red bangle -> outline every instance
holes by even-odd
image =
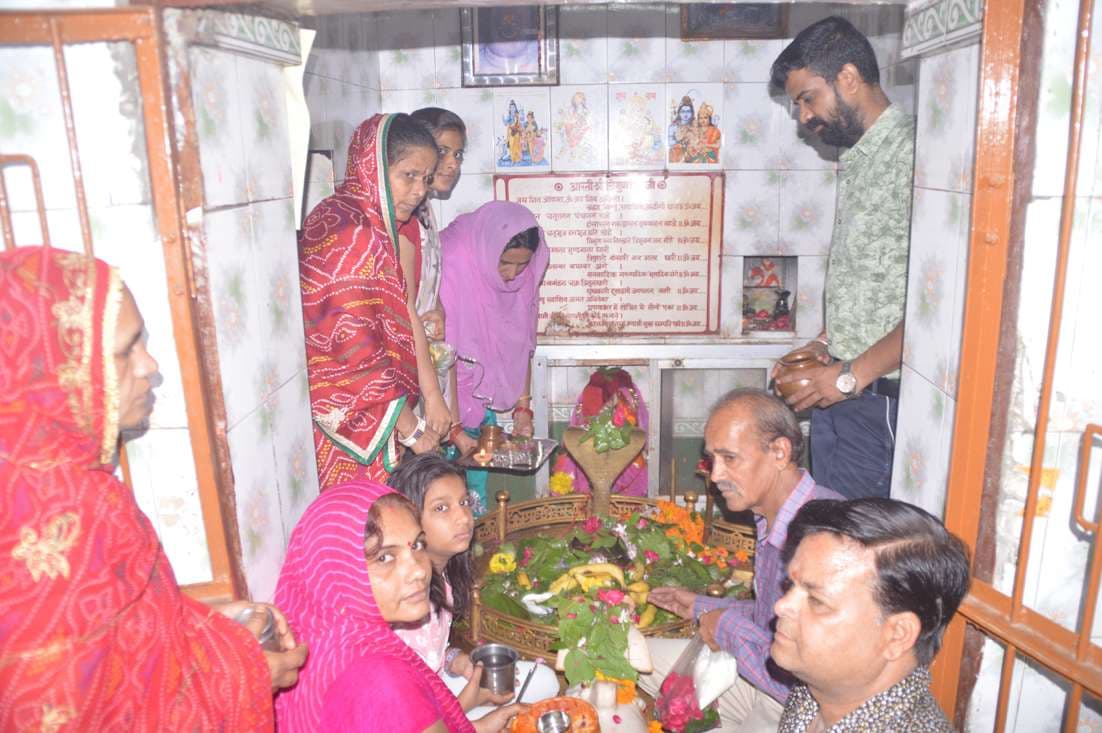
[[[449,432],[448,437],[451,443],[455,443],[458,435],[464,432],[464,430],[461,424],[457,423],[457,424],[453,426]]]
[[[514,420],[518,413],[527,414],[530,418],[534,418],[534,412],[529,407],[518,406],[514,408],[513,412]]]

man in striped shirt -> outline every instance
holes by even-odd
[[[730,511],[752,511],[757,527],[753,600],[714,599],[677,588],[655,588],[648,600],[685,618],[698,618],[702,637],[713,648],[729,651],[737,661],[739,677],[734,686],[719,698],[719,709],[723,730],[775,731],[794,679],[769,660],[775,602],[781,597],[784,569],[781,557],[789,523],[803,504],[814,499],[841,499],[840,494],[818,484],[798,465],[805,443],[794,413],[780,399],[761,389],[741,388],[724,395],[713,409],[705,429],[705,452],[712,458],[712,478]],[[650,639],[649,643],[656,672],[640,678],[642,688],[654,695],[687,641],[670,639]]]

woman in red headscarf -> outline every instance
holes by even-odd
[[[31,246],[0,254],[0,715],[0,730],[99,731],[272,730],[271,674],[259,645],[246,629],[216,611],[183,595],[151,524],[138,507],[131,491],[114,476],[119,430],[139,427],[151,411],[150,379],[158,367],[143,345],[141,314],[113,268],[83,255]]]
[[[419,453],[434,449],[450,427],[450,414],[440,397],[439,409],[421,418],[413,411],[421,395],[418,383],[436,384],[421,319],[410,315],[405,278],[398,255],[398,226],[408,221],[427,194],[439,153],[430,132],[406,114],[374,116],[357,127],[349,147],[347,176],[334,195],[320,202],[305,220],[299,244],[300,270],[308,372],[320,488],[359,478],[383,481],[398,463],[398,442]]]

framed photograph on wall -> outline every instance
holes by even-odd
[[[680,6],[681,40],[706,40],[773,39],[786,37],[788,5],[765,3],[693,3]]]
[[[557,85],[559,80],[558,65],[558,47],[557,8],[536,6],[461,8],[462,54],[462,83],[464,87]]]

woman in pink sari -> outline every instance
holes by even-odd
[[[280,733],[344,733],[442,731],[497,732],[521,706],[505,706],[475,722],[468,721],[461,704],[444,683],[391,629],[392,624],[413,622],[428,615],[431,565],[416,510],[408,499],[386,487],[362,480],[330,488],[310,505],[293,532],[276,591],[277,603],[284,609],[298,638],[309,644],[311,653],[295,687],[277,698],[276,715]],[[479,697],[477,678],[460,694]]]
[[[514,433],[531,436],[533,432],[530,386],[531,382],[531,360],[535,350],[540,284],[549,262],[549,250],[534,216],[524,205],[495,200],[457,218],[441,232],[443,270],[440,297],[446,311],[446,337],[457,353],[457,410],[463,429],[476,430],[485,421],[496,421],[495,413],[512,410]],[[474,507],[476,516],[483,513],[487,505],[484,472],[469,471],[468,483],[481,504]]]

